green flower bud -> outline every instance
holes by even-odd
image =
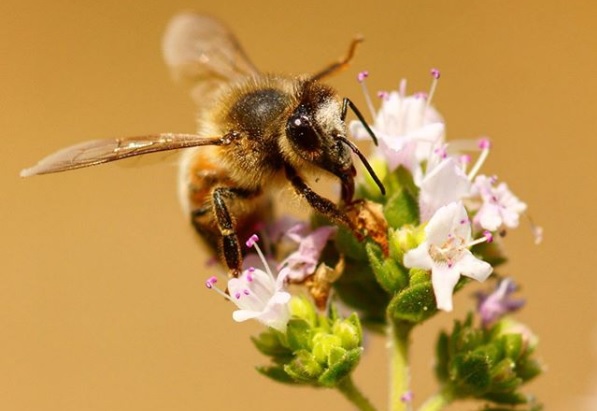
[[[341,338],[332,334],[328,334],[320,333],[313,336],[313,347],[312,352],[313,356],[319,363],[323,365],[327,365],[329,361],[329,356],[331,351],[335,348],[342,348],[342,342]]]
[[[309,324],[313,327],[317,324],[317,315],[318,317],[317,309],[311,301],[304,297],[293,296],[289,302],[290,312],[291,316],[305,320]]]
[[[342,347],[348,350],[361,346],[362,333],[357,314],[353,314],[350,319],[342,320],[338,320],[333,324],[332,333],[336,336],[340,338]]]
[[[537,336],[525,325],[509,317],[504,317],[492,328],[492,333],[497,337],[512,334],[520,335],[522,340],[522,346],[520,349],[520,356],[531,354],[535,350],[538,344],[539,340]]]

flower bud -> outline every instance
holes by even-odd
[[[349,319],[343,320],[338,320],[333,324],[332,333],[336,336],[340,338],[342,347],[348,350],[359,347],[361,343],[362,335],[362,331],[356,314],[353,314]]]
[[[329,361],[329,356],[333,349],[341,347],[342,343],[341,338],[335,335],[331,334],[323,333],[318,333],[313,338],[313,347],[312,352],[313,356],[320,364],[327,365]]]

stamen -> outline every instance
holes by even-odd
[[[275,283],[275,278],[273,274],[270,269],[269,265],[261,249],[257,243],[255,242],[258,240],[258,236],[254,234],[253,234],[247,242],[248,243],[251,239],[255,238],[255,240],[251,244],[256,250],[265,269],[265,270],[270,277]]]
[[[528,214],[524,213],[527,218],[533,236],[535,245],[539,245],[543,240],[543,227],[536,225]]]
[[[488,242],[489,243],[493,241],[493,235],[488,231],[483,231],[483,236],[465,245],[468,249],[469,248],[475,245],[480,244],[484,242]]]
[[[401,98],[405,98],[406,96],[407,79],[401,79],[399,86],[399,94]]]
[[[430,90],[428,96],[425,108],[423,114],[425,115],[428,109],[429,108],[437,87],[438,81],[440,77],[440,71],[436,68],[432,68],[431,70],[431,74],[433,78],[433,79]]]
[[[371,100],[369,92],[365,83],[365,80],[369,75],[368,71],[365,70],[358,73],[357,78],[359,82],[361,85],[362,91],[364,95],[366,103],[370,112],[371,118],[375,118],[376,114],[375,113],[375,109]]]
[[[212,289],[213,288],[215,283],[217,283],[217,277],[213,276],[206,280],[205,284],[208,289]]]
[[[467,176],[470,182],[472,181],[476,175],[487,158],[488,157],[491,146],[490,140],[485,137],[480,139],[478,143],[478,147],[482,150],[475,164]]]
[[[388,98],[389,94],[387,91],[378,91],[377,96],[379,98],[383,100],[386,100]]]
[[[259,238],[257,234],[252,234],[246,242],[246,246],[249,248],[253,247],[256,242],[259,241]]]
[[[483,231],[483,235],[488,243],[489,243],[493,242],[494,238],[492,233],[488,230],[484,230],[486,231]]]
[[[471,161],[471,156],[468,154],[462,154],[459,159],[460,163],[462,166],[462,170],[465,174],[466,172],[466,170]]]
[[[213,276],[206,280],[205,284],[207,288],[216,292],[226,299],[230,301],[230,296],[221,290],[216,286],[214,285],[218,282],[217,277]]]

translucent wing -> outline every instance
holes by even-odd
[[[202,103],[215,90],[222,85],[243,76],[253,75],[259,72],[245,54],[237,39],[225,25],[212,17],[195,13],[187,12],[174,16],[168,25],[163,37],[162,48],[164,58],[173,75],[177,79],[186,81],[191,87],[191,94],[198,103]]]
[[[88,141],[62,149],[40,160],[35,166],[22,170],[20,174],[23,177],[72,170],[101,164],[122,159],[153,153],[199,146],[212,145],[224,145],[230,143],[230,138],[226,136],[222,137],[202,137],[191,134],[181,134],[165,133],[161,134],[134,137]]]

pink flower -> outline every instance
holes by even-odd
[[[322,226],[309,233],[291,228],[287,235],[299,244],[298,249],[287,257],[278,267],[284,267],[288,269],[288,277],[291,281],[300,282],[304,280],[307,276],[314,273],[323,249],[332,235],[336,232],[337,228],[329,226]]]
[[[473,194],[479,195],[482,200],[482,204],[474,218],[474,223],[485,229],[492,231],[498,230],[502,227],[514,228],[518,226],[520,215],[527,209],[527,205],[519,200],[508,188],[507,184],[503,182],[495,186],[497,178],[483,175],[479,175],[474,179]]]
[[[489,294],[481,292],[477,293],[478,303],[477,310],[481,318],[483,325],[486,326],[494,322],[508,313],[513,312],[521,308],[525,304],[524,300],[514,300],[510,298],[511,294],[515,292],[517,288],[515,283],[510,279],[506,278],[501,280],[495,291]]]

